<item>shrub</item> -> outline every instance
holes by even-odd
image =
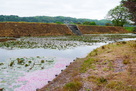
[[[62,22],[56,22],[56,24],[65,24]]]
[[[107,26],[113,26],[113,24],[109,23],[104,24]]]

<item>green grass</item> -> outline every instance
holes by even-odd
[[[132,32],[133,32],[134,28],[135,27],[124,27],[127,31]]]
[[[94,58],[89,58],[89,59],[84,61],[83,65],[81,66],[80,71],[81,73],[85,73],[87,70],[91,68],[91,69],[95,70],[95,65],[94,64],[98,61],[93,59]]]

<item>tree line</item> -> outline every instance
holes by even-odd
[[[108,23],[111,23],[111,21],[104,19],[100,20],[94,19],[79,19],[70,17],[58,16],[54,17],[46,16],[41,16],[27,17],[20,17],[16,15],[0,15],[0,22],[35,22],[50,23],[65,24],[65,23],[76,24],[91,25],[104,25]]]

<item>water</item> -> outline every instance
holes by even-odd
[[[34,91],[38,88],[42,88],[42,87],[55,78],[55,75],[61,73],[61,70],[65,69],[67,64],[68,66],[74,59],[78,58],[82,58],[84,57],[93,50],[101,46],[112,42],[121,41],[136,40],[135,35],[129,34],[123,34],[117,35],[120,37],[118,38],[113,38],[107,37],[107,33],[106,35],[93,35],[96,37],[86,37],[82,40],[76,40],[80,38],[78,37],[71,37],[73,38],[64,36],[58,37],[42,37],[44,38],[39,37],[21,38],[16,41],[20,41],[18,42],[9,42],[6,44],[0,44],[1,47],[0,52],[0,88],[5,88],[6,91]],[[101,38],[101,42],[92,42],[92,40],[100,40]],[[83,41],[88,41],[87,38],[91,40],[91,42],[85,42]],[[134,38],[130,38],[128,37],[133,37]],[[91,35],[86,35],[89,36]]]
[[[88,45],[84,46],[80,46],[70,49],[63,50],[53,49],[35,48],[37,49],[22,49],[10,50],[0,49],[0,55],[1,53],[0,58],[0,62],[3,62],[9,58],[13,58],[20,57],[18,58],[23,57],[31,57],[40,56],[51,57],[66,58],[72,60],[76,58],[77,57],[85,57],[85,55],[91,51],[91,50],[96,48],[97,47],[106,44],[104,43],[97,43],[91,46],[86,46]]]

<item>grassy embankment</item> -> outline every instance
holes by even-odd
[[[132,32],[133,32],[134,28],[135,27],[124,27],[127,31]]]
[[[4,23],[0,23],[0,37],[12,37],[29,36],[48,36],[69,35],[73,35],[72,31],[65,25],[63,24],[55,24],[39,23],[29,23],[23,22],[25,23],[21,22],[2,22]],[[106,26],[80,26],[82,25],[78,26],[80,30],[83,34],[94,34],[98,33],[96,34],[105,33],[127,33],[127,32],[124,28],[120,27]]]
[[[66,25],[55,24],[39,23],[28,23],[24,22],[26,23],[11,22],[3,22],[5,23],[0,23],[0,30],[1,34],[0,32],[0,37],[13,37],[28,36],[48,36],[63,35],[73,35],[73,33],[68,29]]]
[[[56,78],[51,82],[47,85],[38,91],[92,91],[90,90],[95,91],[136,91],[136,41],[130,41],[126,42],[120,42],[106,45],[96,49],[89,54],[88,55],[86,58],[78,59],[74,62]]]
[[[82,33],[85,34],[98,34],[111,33],[128,33],[128,31],[126,30],[122,27],[115,26],[117,27],[113,26],[87,26],[81,25],[79,26],[78,26]]]

